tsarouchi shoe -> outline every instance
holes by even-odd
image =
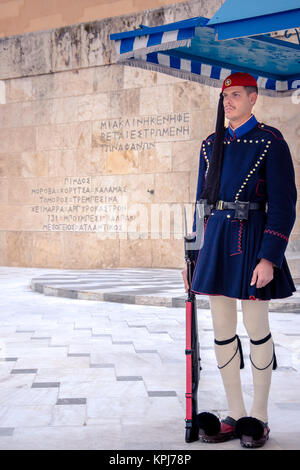
[[[201,442],[210,443],[218,443],[227,441],[236,437],[234,430],[235,428],[236,421],[232,418],[228,416],[224,419],[220,421],[218,417],[211,413],[206,412],[198,414],[199,439]]]
[[[269,438],[270,429],[267,422],[265,423],[255,418],[251,417],[244,417],[236,421],[235,429],[235,433],[238,438],[240,438],[240,443],[242,447],[251,448],[255,448],[262,447],[266,442]]]

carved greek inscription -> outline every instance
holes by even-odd
[[[155,147],[155,142],[162,141],[168,141],[188,139],[190,136],[190,113],[186,112],[180,112],[161,115],[144,116],[127,118],[121,118],[104,120],[98,121],[93,134],[93,147],[100,147],[104,152],[136,150],[141,150],[150,149]]]
[[[62,185],[49,186],[32,188],[32,196],[36,202],[30,207],[33,214],[42,214],[44,220],[41,229],[45,231],[68,231],[91,232],[124,232],[124,224],[133,218],[127,214],[127,187],[118,185],[100,185],[94,182],[93,177],[88,177],[76,178],[66,177]]]

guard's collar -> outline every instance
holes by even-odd
[[[248,132],[256,126],[258,121],[256,119],[254,115],[250,115],[252,116],[244,123],[235,129],[232,129],[230,125],[228,126],[228,130],[231,137],[236,138],[238,138]]]

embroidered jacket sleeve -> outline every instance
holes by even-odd
[[[266,160],[266,166],[267,198],[268,208],[265,228],[261,242],[258,258],[264,258],[270,261],[280,269],[283,261],[284,254],[296,217],[296,209],[297,193],[295,181],[294,167],[288,145],[283,138],[274,138],[270,143]]]

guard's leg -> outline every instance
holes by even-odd
[[[254,390],[253,405],[251,411],[251,416],[265,423],[268,421],[268,400],[271,381],[272,369],[276,367],[276,359],[274,351],[274,345],[270,331],[269,320],[269,301],[249,300],[241,300],[244,324],[250,339],[250,356],[252,367],[253,382]]]
[[[220,370],[226,394],[228,405],[228,415],[235,420],[237,420],[246,415],[246,411],[242,394],[240,371],[242,360],[242,355],[239,340],[236,334],[237,322],[237,310],[236,299],[231,298],[219,295],[221,296],[209,296],[214,331],[215,343],[215,350],[218,366]]]

